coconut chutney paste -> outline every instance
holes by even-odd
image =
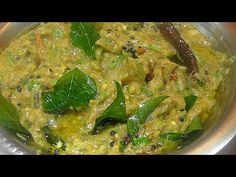
[[[166,154],[178,150],[196,134],[204,130],[204,126],[217,100],[216,96],[222,82],[228,72],[231,61],[225,54],[215,50],[205,36],[198,31],[195,27],[187,23],[154,23],[150,22],[140,23],[136,22],[130,23],[98,23],[74,22],[72,23],[42,23],[12,42],[4,49],[0,53],[0,125],[8,129],[23,141],[36,147],[39,154],[152,154]]]

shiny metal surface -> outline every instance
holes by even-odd
[[[216,154],[224,147],[229,143],[236,134],[236,67],[236,63],[234,62],[230,70],[230,75],[226,78],[222,86],[221,91],[219,95],[219,100],[218,105],[216,105],[212,114],[209,120],[205,126],[205,130],[203,134],[197,139],[193,142],[184,148],[178,151],[177,154]],[[236,55],[236,35],[233,35],[233,31],[229,28],[226,23],[193,23],[199,30],[207,36],[214,46],[218,50],[225,52],[230,56]],[[0,154],[35,154],[35,151],[23,144],[18,141],[11,135],[0,127]],[[0,48],[4,48],[11,40],[17,37],[29,29],[33,27],[39,23],[26,23],[0,23]]]

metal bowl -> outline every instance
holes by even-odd
[[[229,77],[225,78],[224,82],[223,82],[219,96],[219,100],[205,126],[205,131],[196,139],[191,143],[185,147],[177,151],[175,154],[216,154],[224,147],[229,143],[236,134],[236,69],[236,63],[234,62],[231,67]],[[226,53],[230,56],[236,55],[236,36],[232,30],[227,23],[210,23],[193,23],[202,33],[206,35],[216,49],[222,51]],[[25,145],[20,142],[13,136],[8,132],[2,128],[0,128],[0,154],[36,154],[36,150],[31,147]],[[32,28],[38,24],[37,22],[33,23],[25,22],[27,23],[0,23],[0,48],[6,47],[9,43],[9,42],[18,37],[28,30]]]

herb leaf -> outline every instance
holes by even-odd
[[[79,69],[75,68],[75,69],[67,73],[60,78],[57,82],[54,88],[54,91],[42,93],[42,106],[44,111],[49,113],[56,114],[60,114],[66,112],[70,107],[71,106],[75,108],[82,106],[88,105],[89,101],[92,99],[94,99],[97,93],[97,87],[95,81],[90,77],[86,74],[80,71]]]
[[[117,95],[115,99],[109,107],[96,119],[95,126],[93,132],[94,133],[98,130],[104,129],[105,124],[116,123],[120,122],[123,123],[127,121],[126,116],[126,112],[125,99],[124,95],[122,91],[122,86],[118,83],[120,82],[115,81],[116,86],[117,90]]]
[[[199,130],[202,130],[203,128],[202,122],[200,118],[198,117],[197,117],[193,119],[190,125],[187,130],[188,133],[191,132]]]
[[[197,130],[201,130],[203,127],[201,123],[201,121],[198,117],[194,119],[193,120],[188,128],[186,133],[165,133],[160,135],[160,137],[171,141],[177,141],[184,138],[186,139],[187,138],[190,136],[190,132],[192,134],[193,131]],[[185,97],[184,97],[186,105],[185,108],[186,112],[188,112],[194,105],[196,101],[197,97],[198,96],[190,95]]]
[[[51,130],[48,125],[47,125],[43,127],[42,130],[46,139],[49,144],[58,148],[66,149],[65,148],[66,146],[64,141]]]
[[[55,114],[61,114],[68,110],[70,105],[67,100],[66,100],[64,95],[60,95],[60,94],[61,93],[52,91],[50,92],[43,92],[41,97],[42,101],[42,106],[44,111],[48,113]]]
[[[73,22],[71,25],[71,38],[73,46],[81,48],[86,54],[88,56],[92,58],[92,59],[96,59],[95,53],[94,50],[95,44],[96,42],[100,37],[99,33],[97,32],[95,28],[91,23],[85,22]]]
[[[197,135],[203,128],[203,126],[200,118],[198,117],[197,117],[193,119],[186,132],[187,133],[165,133],[160,135],[160,137],[171,141],[177,141],[181,139],[184,139],[184,141],[191,141],[189,140],[196,136],[195,135],[195,134]]]
[[[185,97],[184,97],[186,105],[185,110],[188,111],[193,107],[196,101],[197,97],[198,96],[190,95]]]
[[[168,96],[162,96],[151,99],[140,105],[129,118],[127,122],[127,130],[129,135],[131,135],[131,137],[135,137],[138,132],[141,125],[144,124],[148,117],[156,108],[161,102],[165,100]]]
[[[16,135],[19,134],[21,135],[28,140],[29,138],[30,140],[31,136],[27,129],[22,126],[19,121],[19,116],[16,108],[5,98],[0,94],[0,124],[4,127],[10,130],[16,134]]]
[[[177,133],[163,133],[165,134],[161,134],[160,137],[171,141],[177,141],[185,137],[185,134]]]
[[[142,137],[134,138],[132,140],[132,144],[136,146],[142,145],[146,145],[150,143],[150,142],[148,138],[149,137],[144,136],[140,136]]]

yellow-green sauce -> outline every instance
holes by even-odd
[[[165,154],[176,150],[180,145],[180,141],[171,141],[161,138],[159,134],[171,132],[183,133],[197,115],[204,124],[207,120],[217,100],[216,95],[219,87],[227,72],[227,68],[230,61],[225,54],[213,49],[207,38],[191,25],[186,23],[176,23],[175,25],[185,40],[189,44],[197,59],[199,67],[199,81],[192,80],[187,72],[185,67],[170,61],[169,57],[175,54],[176,50],[166,41],[155,27],[155,23],[94,23],[96,28],[100,35],[100,39],[96,41],[96,60],[91,59],[79,48],[72,45],[70,37],[71,23],[42,23],[35,28],[29,31],[14,41],[0,53],[0,92],[6,98],[17,108],[20,116],[20,123],[32,134],[33,140],[42,149],[50,152],[59,151],[60,154]],[[90,133],[94,126],[96,118],[112,103],[116,96],[115,80],[122,84],[126,103],[127,115],[130,115],[139,104],[157,96],[166,95],[170,97],[163,101],[148,118],[139,132],[149,138],[149,142],[144,145],[134,145],[130,143],[122,153],[119,148],[120,143],[127,134],[127,128],[126,123],[120,123],[111,126],[95,135]],[[58,116],[43,112],[41,101],[41,92],[52,90],[56,82],[63,74],[77,67],[83,72],[89,75],[97,84],[98,92],[95,99],[91,100],[88,105],[77,110],[73,110]],[[50,122],[50,128],[67,144],[64,150],[49,144],[41,128]],[[185,107],[184,97],[192,94],[197,96],[197,100],[190,112],[183,111]],[[134,56],[124,50],[127,43],[131,43],[133,48],[137,51]],[[150,65],[154,67],[152,80],[147,83],[145,78],[150,69]]]

